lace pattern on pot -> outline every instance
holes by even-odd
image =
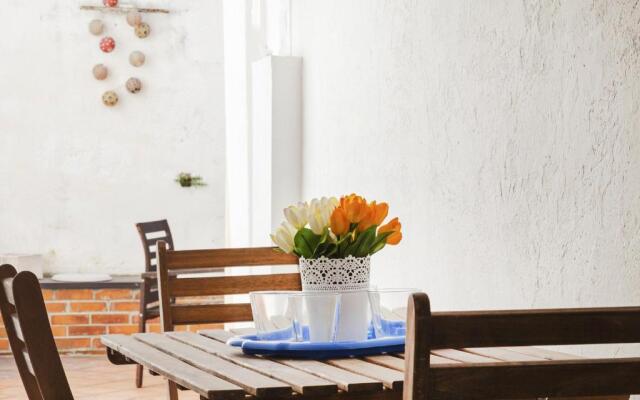
[[[299,266],[302,283],[302,287],[304,291],[338,291],[365,290],[369,288],[370,256],[358,258],[351,256],[341,259],[330,259],[323,257],[316,259],[307,259],[302,256],[299,260]]]

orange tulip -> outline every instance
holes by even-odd
[[[331,230],[335,235],[339,236],[344,234],[348,232],[350,224],[345,211],[342,207],[338,207],[334,209],[334,210],[330,218],[330,224]]]
[[[401,241],[402,237],[401,228],[401,224],[396,216],[396,218],[394,218],[388,223],[384,225],[379,228],[378,233],[379,234],[387,232],[392,232],[386,239],[386,243],[390,245],[397,245]]]
[[[351,223],[358,223],[367,217],[370,212],[370,209],[365,199],[355,194],[351,194],[351,195],[341,198],[341,207],[345,210],[347,218]]]
[[[361,221],[358,226],[358,230],[361,232],[365,230],[374,225],[380,225],[388,215],[388,204],[383,202],[379,204],[376,204],[376,201],[372,201],[369,206],[370,211],[366,218]]]

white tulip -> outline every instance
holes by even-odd
[[[305,203],[299,203],[296,205],[290,206],[284,209],[284,214],[287,221],[294,227],[298,230],[304,227],[307,223],[307,213],[308,205]]]
[[[297,231],[292,225],[284,221],[276,230],[273,234],[270,235],[273,242],[281,249],[286,253],[292,253],[294,246],[294,238]]]
[[[338,203],[337,199],[324,197],[320,199],[312,199],[307,209],[307,219],[311,229],[315,234],[319,235],[323,233],[326,227],[328,227],[330,222],[330,218],[334,210]]]

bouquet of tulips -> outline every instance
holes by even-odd
[[[271,236],[274,243],[285,253],[293,253],[308,260],[323,257],[335,259],[349,256],[365,257],[381,250],[386,244],[395,245],[402,241],[401,223],[395,218],[382,225],[388,214],[388,203],[367,202],[363,197],[353,194],[342,197],[339,201],[334,197],[317,199],[287,207],[284,212],[286,220]]]

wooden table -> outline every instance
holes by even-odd
[[[269,358],[244,355],[239,349],[228,346],[223,342],[239,331],[208,330],[197,333],[188,332],[152,333],[132,335],[107,335],[102,337],[110,361],[115,364],[138,364],[177,383],[181,389],[189,389],[198,393],[202,399],[230,399],[243,398],[247,395],[262,398],[276,398],[375,399],[402,399],[404,361],[402,354],[381,355],[361,358],[333,359],[322,361]],[[462,363],[477,363],[576,359],[576,356],[532,347],[509,348],[451,349],[433,351],[430,362],[434,366],[449,366]]]

